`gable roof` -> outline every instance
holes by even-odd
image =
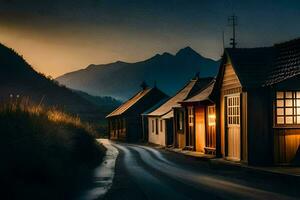
[[[259,48],[229,48],[225,49],[225,53],[232,64],[232,66],[243,88],[251,88],[260,87],[264,84],[269,73],[273,66],[274,59],[276,55],[276,49],[273,47],[263,47]]]
[[[207,87],[202,90],[197,94],[183,101],[183,103],[192,103],[196,102],[209,101],[214,102],[210,99],[210,95],[211,95],[215,84],[215,80],[213,80]]]
[[[188,82],[176,95],[172,97],[166,102],[162,105],[152,112],[148,113],[148,116],[160,116],[164,115],[168,113],[172,110],[173,107],[180,107],[180,106],[179,102],[184,101],[184,100],[193,96],[200,90],[213,80],[214,79],[209,77],[207,78],[200,78],[196,77]]]
[[[274,62],[274,64],[273,68],[268,77],[265,83],[266,86],[272,85],[283,81],[287,79],[291,78],[300,74],[300,38],[293,40],[279,44],[275,44],[274,47],[277,51],[277,56]]]
[[[108,115],[105,117],[107,118],[120,115],[124,113],[135,104],[149,93],[154,88],[147,88],[145,89],[140,91],[127,101],[125,102],[120,106]]]

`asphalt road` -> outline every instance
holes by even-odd
[[[132,200],[137,199],[152,199],[156,200],[165,199],[179,200],[192,199],[268,199],[272,200],[281,199],[300,199],[299,183],[285,178],[271,176],[267,174],[256,173],[238,168],[234,168],[221,166],[212,166],[209,162],[196,160],[185,156],[147,146],[119,143],[112,143],[119,151],[119,155],[117,159],[115,175],[112,187],[103,199],[114,200],[118,199],[123,200],[128,199]]]

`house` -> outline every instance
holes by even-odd
[[[196,77],[191,80],[176,94],[163,104],[153,111],[147,114],[148,121],[149,143],[158,144],[158,145],[167,146],[174,144],[174,129],[175,125],[173,122],[174,116],[173,107],[180,107],[179,102],[183,101],[188,98],[192,96],[202,88],[206,86],[213,78],[200,78],[197,74]]]
[[[156,87],[156,86],[152,88],[148,87],[144,82],[141,86],[142,90],[140,91],[127,101],[107,116],[109,133],[109,138],[131,142],[136,142],[144,139],[143,133],[142,124],[141,114],[152,107],[156,104],[163,99],[164,99],[168,96]]]
[[[215,80],[213,80],[203,88],[195,95],[181,102],[181,108],[175,108],[175,116],[177,116],[175,121],[178,121],[176,129],[175,143],[177,147],[199,152],[206,154],[216,155],[216,125],[215,121],[216,117],[215,112],[215,104],[210,97],[214,88]],[[185,120],[180,126],[180,121],[183,117]]]
[[[163,99],[156,104],[152,107],[146,111],[141,115],[142,119],[143,133],[144,138],[143,141],[149,141],[149,130],[150,130],[149,126],[148,117],[147,115],[155,110],[163,104],[170,98],[168,97],[167,97]],[[154,128],[157,129],[159,128],[155,126],[158,126],[158,123],[152,125],[156,127]]]
[[[300,41],[299,39],[264,48],[234,49],[225,49],[220,68],[216,81],[213,93],[213,98],[216,103],[216,115],[217,147],[217,154],[228,160],[246,163],[253,165],[290,164],[294,163],[299,157],[300,131]]]
[[[217,135],[217,145],[221,145],[220,152],[216,153],[229,160],[255,164],[271,162],[272,154],[270,147],[272,142],[270,131],[271,118],[269,114],[272,110],[272,103],[268,106],[269,100],[268,89],[263,87],[263,85],[269,72],[272,68],[272,65],[275,54],[274,47],[268,48],[232,49],[225,49],[219,72],[217,78],[215,86],[216,95]]]
[[[276,58],[273,65],[274,66],[271,72],[268,76],[267,80],[264,86],[270,88],[270,95],[271,99],[268,105],[272,103],[271,118],[272,134],[274,143],[273,146],[274,163],[279,164],[300,164],[300,39],[296,39],[291,41],[285,42],[274,46],[277,52]]]

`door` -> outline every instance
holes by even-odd
[[[188,125],[186,145],[187,147],[194,148],[194,129],[195,131],[194,126],[194,108],[192,107],[188,107]]]
[[[198,152],[206,153],[205,152],[205,134],[206,130],[205,121],[205,107],[203,106],[196,106],[195,109],[195,148],[196,146],[195,150]]]
[[[239,161],[240,159],[240,146],[241,142],[240,131],[240,94],[234,94],[236,95],[231,95],[226,97],[227,101],[226,102],[226,110],[227,136],[227,158],[231,160],[235,160]]]

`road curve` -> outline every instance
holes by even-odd
[[[245,180],[239,181],[237,178],[225,177],[211,173],[204,169],[203,170],[187,166],[190,164],[184,165],[164,156],[160,151],[154,148],[146,146],[121,143],[112,143],[123,155],[122,161],[130,177],[136,184],[147,199],[178,199],[182,200],[189,199],[257,199],[270,199],[274,200],[289,199],[298,199],[279,193],[264,189],[259,188],[254,184],[249,183],[245,184]]]

